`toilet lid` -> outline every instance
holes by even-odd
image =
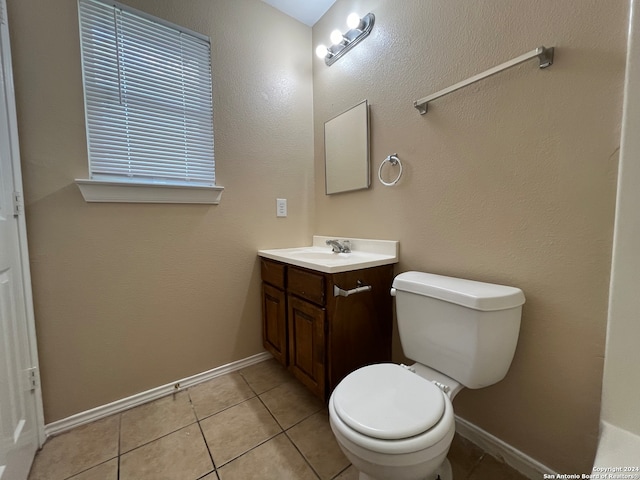
[[[438,423],[444,412],[445,404],[442,391],[431,382],[396,364],[378,364],[361,368],[353,372],[343,379],[333,392],[335,410],[341,420],[351,428],[362,434],[379,439],[402,439],[425,432]]]

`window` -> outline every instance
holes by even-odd
[[[222,188],[215,185],[211,64],[211,48],[209,38],[114,2],[99,0],[79,0],[80,26],[90,180],[77,180],[83,194],[99,185],[98,199],[86,201],[161,201],[162,187],[169,187],[170,201],[176,201],[176,195],[184,186],[200,199],[212,194],[219,200]],[[131,191],[126,188],[133,185],[145,192],[138,200],[117,200],[118,192]],[[217,201],[199,201],[196,203],[217,203]]]

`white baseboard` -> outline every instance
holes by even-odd
[[[551,469],[505,442],[466,420],[456,415],[455,419],[456,423],[456,432],[461,436],[467,439],[478,446],[488,454],[504,462],[519,472],[524,476],[532,480],[540,480],[544,474],[553,474],[557,477],[557,473]]]
[[[97,407],[45,425],[45,435],[48,437],[59,434],[74,428],[126,410],[184,389],[226,374],[239,370],[273,357],[267,351],[258,354],[173,382]]]

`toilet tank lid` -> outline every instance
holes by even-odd
[[[524,293],[519,288],[427,273],[412,271],[397,274],[393,282],[393,287],[397,290],[427,296],[481,311],[492,311],[503,310],[517,307],[525,303]]]

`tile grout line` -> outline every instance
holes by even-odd
[[[213,472],[210,472],[204,475],[206,476],[211,473],[215,473],[217,479],[219,480],[218,468],[214,459],[210,448],[205,436],[196,411],[190,393],[189,388],[187,388],[187,396],[189,400],[189,403],[197,423],[200,432],[206,448],[213,466]]]
[[[190,422],[180,426],[175,429],[146,441],[124,452],[122,450],[122,424],[123,414],[139,408],[153,403],[162,399],[154,399],[131,408],[117,414],[119,418],[118,456],[118,460],[122,456],[130,453],[140,448],[148,445],[158,440],[177,432],[198,422],[198,418],[186,388],[177,392],[173,392],[161,398],[166,398],[171,395],[175,397],[180,392],[184,391],[187,396],[193,415],[194,420],[190,421]],[[118,468],[118,474],[120,469]]]
[[[128,454],[143,447],[193,425],[197,423],[202,435],[216,472],[217,468],[211,452],[205,438],[200,422],[239,405],[259,396],[244,377],[240,375],[247,386],[254,395],[249,397],[209,415],[199,418],[190,393],[191,387],[187,387],[181,390],[185,392],[189,401],[190,406],[195,418],[192,422],[182,425],[176,429],[154,438],[132,448],[126,452],[121,452],[120,433],[119,431],[118,460],[118,473],[119,475],[120,457],[125,454]],[[141,406],[152,403],[157,400],[152,400],[127,410],[132,410]],[[281,433],[285,431],[276,420],[276,422],[281,429]],[[120,425],[122,421],[122,415],[120,412]],[[177,391],[170,394],[175,396]]]
[[[82,470],[74,473],[70,476],[66,477],[58,480],[72,480],[79,475],[83,474],[94,468],[98,467],[118,458],[119,457],[113,457],[106,460],[90,466]]]
[[[259,394],[257,397],[261,403],[269,413],[279,427],[281,428],[282,432],[292,445],[295,449],[301,456],[305,462],[318,479],[320,479],[320,475],[319,475],[303,453],[300,450],[293,440],[289,436],[286,432],[290,429],[301,423],[312,416],[322,409],[322,408],[314,412],[300,420],[286,429],[282,426],[275,416],[268,407],[263,401]],[[262,393],[265,393],[276,388],[286,382],[283,382],[278,385]]]
[[[287,433],[292,429],[307,420],[321,411],[327,407],[323,407],[318,410],[305,417],[292,425],[288,428],[284,430],[285,435],[293,445],[295,449],[299,452],[302,457],[319,479],[321,479],[321,476],[316,470],[304,454],[298,447],[294,440]],[[350,467],[351,463],[337,474],[336,477],[340,475],[344,471]]]
[[[258,395],[244,377],[240,375],[245,382],[249,389],[253,392],[253,396],[247,398],[239,401],[240,402],[225,407],[220,410],[205,416],[204,415],[201,419],[198,415],[189,392],[192,387],[185,388],[185,390],[188,394],[189,400],[192,406],[197,423],[198,422],[202,421],[225,411],[229,409],[239,405],[258,396]]]
[[[212,453],[200,424],[200,422],[197,422],[198,427],[200,432],[206,448],[212,463],[213,469],[213,471],[207,473],[203,476],[211,475],[209,474],[214,473],[218,479],[220,478],[218,474],[218,465],[217,467]],[[200,477],[198,478],[202,478],[204,477]]]
[[[121,449],[122,419],[122,415],[120,412],[119,416],[118,429],[118,438],[117,467],[117,471],[116,480],[120,480],[120,467]]]
[[[279,435],[285,432],[282,427],[273,416],[273,415],[259,397],[257,393],[240,371],[238,373],[253,394],[253,396],[242,400],[237,403],[226,407],[221,410],[199,419],[189,392],[189,387],[187,390],[190,402],[194,411],[195,416],[206,446],[212,461],[217,478],[220,479],[218,469],[236,460]],[[251,400],[257,398],[274,420],[280,429],[280,432],[266,439],[242,453],[232,458],[223,464],[217,466],[213,459],[213,455],[210,449],[203,431],[200,422],[215,416],[221,413]]]
[[[274,435],[273,435],[257,444],[252,447],[244,452],[236,456],[224,463],[221,467],[227,465],[245,455],[255,449],[261,446],[280,435],[285,433],[284,429],[277,420],[273,414],[262,400],[260,396],[244,376],[241,371],[238,372],[247,385],[254,394],[254,396],[239,403],[234,405],[235,406],[239,405],[256,397],[260,403],[265,409],[269,414],[281,431]],[[221,412],[228,409],[233,407],[228,407],[221,411]],[[272,389],[278,387],[277,386],[267,390],[268,391]],[[216,414],[214,414],[206,418],[209,418]]]
[[[298,447],[291,437],[287,434],[287,430],[285,430],[284,433],[286,437],[296,450],[301,456],[305,462],[316,476],[319,480],[321,480],[321,478],[319,474],[303,453]]]
[[[122,415],[118,414],[118,446],[116,456],[107,459],[98,463],[91,465],[84,469],[80,471],[74,473],[70,476],[66,477],[61,480],[73,480],[73,478],[85,473],[94,468],[96,468],[113,460],[117,460],[117,473],[116,480],[119,480],[119,473],[120,441],[120,430],[121,416]]]
[[[256,395],[253,396],[242,400],[237,403],[233,404],[211,414],[202,417],[202,418],[198,417],[198,416],[194,408],[194,412],[196,419],[196,421],[199,422],[210,418],[218,414],[235,407],[252,399],[258,396]]]
[[[245,382],[258,399],[262,405],[264,407],[271,417],[276,423],[281,430],[281,433],[284,433],[285,429],[284,428],[261,398],[261,395],[280,386],[282,383],[279,384],[259,394],[256,391],[242,374],[242,371],[238,372]]]
[[[134,447],[119,455],[119,457],[124,455],[128,455],[128,454],[148,445],[156,441],[166,437],[186,428],[198,423],[197,419],[187,424],[183,425],[172,431],[161,435]]]
[[[290,379],[284,380],[277,384],[268,388],[265,390],[259,393],[252,387],[250,383],[245,377],[242,373],[242,370],[238,371],[240,375],[245,381],[251,390],[258,396],[268,392],[280,386],[285,383],[290,383],[288,382],[294,383],[298,381],[292,375],[291,377]],[[287,370],[284,371],[288,374],[286,375],[291,375]]]
[[[269,413],[274,420],[282,430],[284,432],[296,426],[304,421],[324,408],[324,407],[317,410],[302,418],[293,424],[286,428],[282,425],[268,407],[264,402],[261,397],[260,395],[256,395],[259,400]],[[274,389],[270,389],[262,393],[264,393]],[[276,388],[278,387],[273,387]]]
[[[261,446],[280,435],[284,433],[284,431],[281,431],[276,434],[264,440],[238,455],[237,455],[218,467],[221,468],[235,461],[252,451]]]
[[[333,478],[332,476],[332,480],[334,480],[347,471],[352,465],[350,462],[349,465],[342,470],[337,473]],[[355,467],[354,468],[355,470]]]
[[[300,450],[293,440],[287,434],[287,430],[288,430],[294,427],[318,412],[323,409],[322,408],[301,419],[297,422],[285,429],[261,398],[261,395],[272,390],[287,382],[284,381],[270,388],[259,394],[256,391],[242,373],[242,369],[238,373],[247,385],[255,395],[255,396],[263,406],[281,430],[279,433],[266,439],[248,450],[228,461],[225,465],[230,463],[238,459],[244,455],[282,434],[284,435],[294,448],[300,455],[304,461],[309,467],[316,477],[320,480],[320,476],[309,462],[304,454]]]

